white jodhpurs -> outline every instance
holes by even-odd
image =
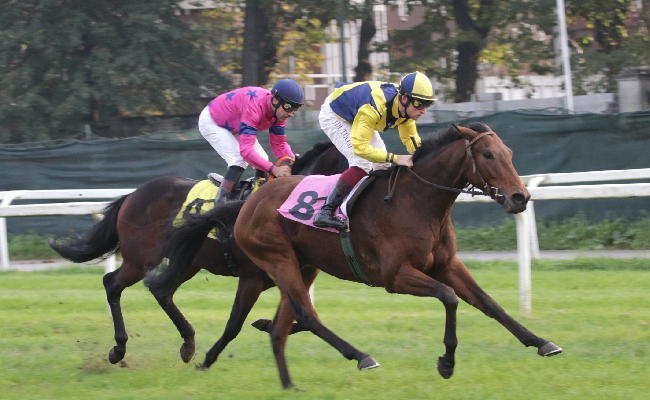
[[[319,115],[319,123],[321,128],[330,139],[337,149],[344,155],[348,162],[350,167],[358,167],[368,173],[372,170],[383,170],[390,167],[392,163],[374,163],[355,155],[352,146],[350,139],[350,135],[352,128],[352,124],[346,121],[341,120],[332,110],[330,106],[330,99],[329,95],[321,107]],[[370,142],[371,146],[385,151],[386,147],[384,142],[380,135],[376,130]]]
[[[248,164],[240,154],[240,149],[238,141],[238,135],[233,133],[226,129],[218,126],[214,121],[210,113],[209,107],[205,107],[201,113],[198,122],[198,127],[201,134],[227,163],[228,167],[237,166],[246,169]],[[267,154],[257,139],[254,148],[257,153],[262,156],[265,160],[269,159]]]

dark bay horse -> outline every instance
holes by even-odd
[[[362,272],[370,286],[384,287],[387,292],[438,298],[446,310],[444,339],[445,353],[438,359],[437,368],[442,378],[450,378],[454,370],[457,343],[456,328],[458,297],[500,323],[526,346],[534,346],[542,357],[560,353],[562,349],[553,343],[535,335],[511,317],[477,284],[464,264],[456,255],[456,243],[450,212],[460,190],[469,184],[486,192],[509,214],[525,211],[530,195],[512,164],[512,152],[485,123],[473,123],[466,127],[453,127],[424,141],[414,154],[413,168],[393,168],[390,175],[377,178],[358,197],[350,215],[350,237]],[[257,265],[271,276],[283,294],[279,311],[271,331],[271,340],[283,388],[292,387],[284,353],[284,347],[294,316],[297,323],[326,341],[348,359],[357,361],[357,367],[361,370],[377,367],[378,363],[370,356],[358,350],[325,327],[312,306],[300,272],[301,267],[310,266],[341,279],[360,282],[359,275],[353,273],[346,260],[338,234],[314,228],[282,217],[277,211],[303,177],[297,176],[271,182],[252,195],[243,205],[235,225],[235,238],[238,245]]]
[[[164,243],[174,220],[196,180],[182,177],[160,177],[148,181],[133,192],[110,203],[104,211],[104,218],[93,226],[81,237],[71,234],[49,240],[49,245],[64,258],[79,263],[90,261],[120,252],[123,260],[122,265],[116,270],[105,275],[103,281],[114,324],[116,345],[109,351],[109,361],[114,364],[122,360],[126,353],[127,334],[120,304],[121,295],[124,290],[142,280],[146,272],[159,266],[165,257]],[[202,269],[218,275],[239,277],[237,296],[223,335],[209,352],[203,365],[208,367],[215,362],[220,352],[238,335],[245,320],[261,292],[275,285],[265,272],[256,267],[239,249],[231,237],[232,257],[236,266],[233,270],[216,240],[206,239],[201,241],[196,259],[183,273],[183,279],[173,288],[154,297],[176,326],[184,342],[180,350],[181,356],[186,363],[191,360],[195,352],[195,331],[173,302],[173,294],[180,284],[191,278]],[[345,160],[330,142],[317,144],[296,161],[292,167],[292,173],[332,175],[347,168]],[[229,219],[232,226],[241,206],[235,203],[221,208],[225,219]],[[310,285],[318,271],[305,271],[306,281]]]

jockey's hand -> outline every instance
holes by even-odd
[[[395,163],[399,166],[413,167],[412,155],[396,155],[395,159]]]
[[[273,175],[278,178],[280,177],[291,176],[291,168],[287,165],[282,165],[280,166],[275,166],[272,172]]]

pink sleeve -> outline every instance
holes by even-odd
[[[273,165],[271,162],[266,160],[255,151],[254,147],[256,140],[256,136],[248,134],[239,134],[239,138],[240,154],[245,161],[254,167],[258,169],[266,172],[270,172],[270,170]]]
[[[286,139],[286,135],[278,135],[269,133],[269,140],[271,148],[275,157],[279,159],[284,156],[287,156],[295,160],[295,156],[290,147]]]

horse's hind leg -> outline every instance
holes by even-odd
[[[281,291],[281,301],[277,312],[273,322],[269,328],[270,337],[273,351],[283,388],[287,389],[295,387],[291,380],[285,355],[285,349],[287,338],[296,328],[296,324],[293,324],[294,318],[294,314],[289,299],[284,291]],[[320,270],[311,268],[302,270],[303,280],[306,288],[310,288]],[[305,328],[298,324],[299,328]]]
[[[180,349],[180,355],[183,361],[188,364],[195,354],[195,332],[193,328],[175,304],[173,300],[173,294],[166,296],[159,296],[155,293],[152,292],[154,297],[176,327],[184,341]],[[189,267],[191,270],[184,282],[190,279],[196,275],[201,268],[193,264]]]
[[[270,287],[262,278],[262,274],[256,277],[246,279],[240,278],[234,303],[222,337],[216,342],[206,355],[205,361],[198,368],[209,368],[217,359],[220,354],[231,341],[237,337],[244,323],[246,318],[262,292]]]
[[[135,273],[128,273],[132,269],[126,261],[121,265],[123,266],[103,276],[103,281],[111,314],[113,318],[114,330],[114,337],[116,344],[109,352],[108,360],[114,365],[124,358],[126,351],[126,343],[128,339],[122,314],[121,306],[120,302],[122,293],[124,289],[136,283],[142,279],[142,275]]]
[[[481,311],[487,316],[496,320],[515,336],[520,342],[526,346],[533,346],[537,348],[539,356],[550,356],[558,354],[562,352],[561,348],[553,343],[537,336],[527,329],[513,318],[494,300],[478,285],[465,266],[458,258],[455,258],[439,279],[452,287],[458,296],[469,304],[475,307]]]
[[[379,363],[370,356],[360,351],[339,337],[323,325],[318,318],[317,314],[312,305],[307,291],[304,286],[296,256],[292,248],[284,248],[278,245],[266,246],[262,244],[264,250],[259,252],[260,258],[252,252],[248,254],[255,264],[269,273],[274,279],[281,290],[285,290],[291,303],[296,321],[336,349],[346,358],[350,360],[357,360],[357,366],[359,370],[363,370],[378,367]],[[244,249],[244,242],[251,239],[236,233],[236,239]],[[251,250],[262,243],[259,242],[251,246]]]

